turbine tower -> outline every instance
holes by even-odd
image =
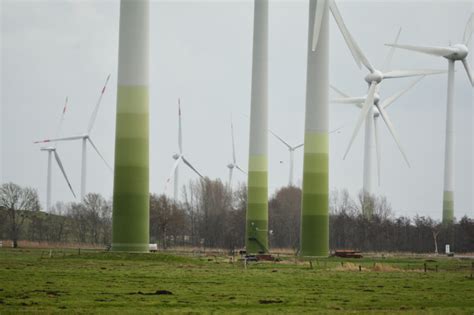
[[[469,53],[469,46],[474,28],[474,14],[471,14],[464,31],[463,43],[445,47],[435,46],[421,46],[390,44],[385,45],[446,58],[448,61],[448,76],[447,99],[446,125],[445,148],[444,175],[443,208],[443,223],[448,224],[453,222],[454,216],[454,82],[455,62],[460,61],[462,62],[471,85],[474,86],[473,74],[468,63],[467,57]]]
[[[95,106],[92,114],[90,118],[87,130],[84,134],[73,136],[49,139],[37,141],[33,143],[42,143],[57,142],[66,141],[81,140],[82,144],[81,181],[81,200],[83,199],[86,193],[86,186],[87,164],[87,144],[89,143],[106,165],[111,171],[111,168],[94,143],[91,138],[90,134],[93,128],[98,112],[102,98],[106,89],[107,84],[110,78],[110,74],[109,74],[102,89],[98,100]]]
[[[49,211],[51,210],[52,181],[52,156],[53,154],[57,164],[61,171],[72,194],[76,199],[76,195],[68,178],[56,148],[56,145],[52,145],[54,146],[40,148],[40,150],[48,153],[47,181],[46,206],[46,210]],[[66,98],[65,104],[62,112],[60,121],[57,130],[56,135],[59,135],[64,118],[65,113],[67,108],[68,98]]]
[[[329,255],[329,203],[328,170],[329,138],[328,134],[329,120],[328,100],[329,80],[329,12],[330,10],[356,62],[360,66],[360,60],[354,48],[352,37],[346,27],[334,0],[310,0],[309,4],[306,94],[305,129],[301,220],[300,255],[308,257],[325,256]]]
[[[185,164],[192,170],[200,177],[203,178],[203,177],[190,163],[184,156],[183,152],[182,139],[182,132],[181,115],[180,100],[178,97],[178,144],[179,152],[172,156],[175,161],[172,168],[171,173],[166,182],[165,191],[167,190],[167,187],[174,173],[174,191],[173,195],[175,201],[178,201],[178,194],[179,186],[178,188],[179,172],[179,166],[181,161]]]
[[[284,145],[288,149],[289,153],[289,181],[288,186],[293,186],[294,170],[294,151],[304,146],[304,144],[303,143],[295,146],[292,146],[271,130],[269,130],[270,133]]]
[[[149,86],[149,0],[121,0],[120,11],[117,99],[114,182],[113,202],[112,251],[149,252]]]
[[[246,233],[245,238],[246,252],[251,254],[264,252],[268,252],[268,145],[267,140],[268,112],[268,0],[255,0],[254,5],[254,19],[253,42],[251,99],[249,146],[248,177],[248,193],[246,219]]]
[[[246,172],[237,164],[236,159],[235,148],[234,135],[233,124],[231,119],[231,129],[232,149],[232,162],[227,165],[227,166],[229,169],[229,178],[228,185],[230,190],[232,187],[232,180],[233,172],[234,168],[239,170],[240,171],[244,174],[246,174]]]

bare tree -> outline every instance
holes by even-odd
[[[18,244],[20,229],[28,215],[28,212],[40,210],[39,199],[36,190],[29,188],[23,188],[13,183],[7,183],[0,186],[0,206],[6,209],[9,222],[9,236],[13,243],[13,247],[16,248]]]

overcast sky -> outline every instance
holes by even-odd
[[[33,1],[1,0],[1,129],[0,180],[37,188],[44,206],[45,201],[47,155],[32,141],[54,136],[66,95],[70,102],[62,132],[63,137],[84,132],[106,76],[111,72],[111,80],[102,102],[94,129],[91,136],[107,160],[113,165],[116,101],[119,1]],[[253,1],[151,1],[150,35],[150,190],[161,194],[173,163],[172,155],[177,151],[177,98],[181,97],[184,153],[193,165],[206,176],[227,180],[228,170],[226,166],[231,160],[230,116],[233,115],[238,163],[247,170],[248,140],[250,101],[253,13]],[[442,203],[447,75],[426,78],[387,110],[413,167],[408,168],[385,126],[381,124],[382,182],[373,192],[387,196],[397,215],[429,215],[440,220]],[[403,28],[399,43],[442,46],[461,42],[466,22],[473,11],[474,1],[338,1],[338,5],[348,27],[371,62],[381,68],[388,49],[383,44],[393,41],[399,28]],[[270,1],[269,18],[269,127],[293,145],[303,142],[305,97],[308,0]],[[473,91],[462,66],[458,62],[455,86],[455,217],[474,216],[473,181]],[[344,126],[340,133],[332,133],[330,143],[330,189],[347,189],[354,197],[362,187],[363,145],[363,128],[359,134],[346,160],[342,159],[360,110],[350,105],[330,104],[330,125],[332,129]],[[330,82],[352,96],[366,95],[365,69],[358,70],[331,16]],[[288,150],[269,135],[269,194],[288,183]],[[87,189],[111,198],[113,175],[94,152],[89,149]],[[395,51],[392,69],[429,68],[447,70],[447,60],[405,51]],[[59,143],[58,150],[75,190],[80,193],[81,142]],[[53,202],[74,200],[55,164],[53,170]],[[408,86],[414,79],[386,80],[380,92],[382,99]],[[302,172],[302,150],[295,153],[295,179],[300,185]],[[197,177],[189,170],[181,167],[180,185]],[[247,177],[236,172],[233,179],[244,182]]]

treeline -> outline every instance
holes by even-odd
[[[434,252],[439,245],[439,252],[444,252],[444,244],[450,244],[453,251],[460,252],[474,252],[474,220],[464,217],[447,227],[428,217],[395,217],[390,204],[385,197],[364,196],[351,197],[347,191],[332,191],[330,199],[330,249],[356,249],[364,251],[385,251]],[[204,248],[240,249],[244,247],[246,196],[246,186],[241,186],[231,192],[220,180],[205,179],[191,182],[182,190],[182,202],[177,203],[164,195],[150,194],[150,242],[156,243],[162,248],[181,246]],[[57,203],[49,213],[40,210],[37,193],[33,190],[9,183],[0,186],[0,239],[10,239],[16,244],[18,240],[58,242],[74,242],[107,245],[111,244],[112,202],[97,194],[87,194],[81,203]],[[269,200],[269,212],[270,248],[290,248],[296,252],[299,246],[301,190],[296,187],[284,187],[277,191]],[[362,207],[373,214],[370,219],[362,214]]]

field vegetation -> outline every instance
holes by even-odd
[[[175,252],[171,251],[145,254],[129,254],[90,250],[74,250],[10,249],[2,248],[0,252],[0,314],[23,312],[43,313],[108,313],[112,312],[129,313],[301,313],[371,313],[472,314],[474,310],[474,280],[472,276],[472,259],[419,256],[415,257],[377,256],[354,259],[326,258],[310,262],[297,260],[294,256],[278,255],[281,262],[261,262],[244,264],[239,258],[213,252]]]

